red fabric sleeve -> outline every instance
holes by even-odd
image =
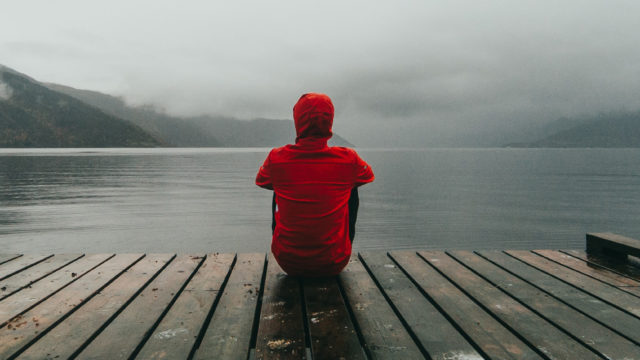
[[[359,186],[374,181],[375,177],[373,172],[370,166],[356,154],[356,161],[355,182],[355,186]]]
[[[273,186],[271,178],[270,169],[270,159],[271,153],[269,153],[263,164],[260,168],[257,174],[255,182],[258,186],[268,189],[273,190]]]

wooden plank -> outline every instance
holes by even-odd
[[[591,266],[586,262],[558,251],[548,250],[534,250],[533,252],[559,264],[593,278],[611,285],[637,296],[640,296],[640,282],[618,274],[598,266]]]
[[[595,297],[545,273],[538,270],[502,252],[492,251],[480,251],[478,254],[533,285],[550,295],[581,312],[591,318],[596,320],[619,333],[638,344],[640,343],[640,320],[632,315],[608,304]]]
[[[138,345],[142,343],[162,314],[176,297],[182,287],[205,257],[198,255],[178,255],[161,273],[94,339],[79,354],[76,359],[108,360],[117,359],[129,359],[136,349]],[[118,344],[114,348],[113,344]]]
[[[303,279],[303,288],[312,357],[314,359],[367,359],[361,346],[356,332],[342,297],[336,277],[311,278]]]
[[[640,351],[640,347],[623,337],[607,328],[576,310],[550,296],[524,281],[495,266],[479,256],[466,252],[460,252],[454,255],[494,285],[547,320],[571,334],[582,343],[605,358],[619,359],[632,358]]]
[[[0,328],[4,326],[10,319],[30,309],[67,286],[81,278],[91,270],[114,256],[111,254],[97,254],[84,257],[50,275],[27,288],[20,291],[20,296],[11,296],[0,301]]]
[[[448,278],[462,289],[488,312],[493,314],[495,318],[535,348],[540,354],[552,359],[595,359],[599,357],[581,344],[570,337],[543,318],[497,288],[478,275],[448,256],[432,252],[419,252],[428,262],[435,266]],[[469,252],[457,251],[450,254],[475,270],[476,263],[468,261],[475,255]],[[488,264],[494,267],[490,271],[500,271],[494,265]]]
[[[300,284],[298,279],[287,275],[280,267],[271,254],[268,259],[268,265],[263,294],[256,344],[256,359],[303,359],[305,355],[304,319],[303,319]]]
[[[616,306],[640,318],[640,299],[611,285],[592,278],[528,251],[507,250],[506,253],[550,275],[584,291],[600,299]]]
[[[480,355],[474,348],[454,327],[420,292],[395,264],[391,259],[381,252],[362,252],[360,261],[367,267],[397,311],[415,338],[419,341],[422,351],[427,353],[431,359],[448,359],[455,358],[482,359]]]
[[[0,254],[0,265],[1,265],[7,262],[15,259],[23,255],[21,254]]]
[[[628,254],[636,257],[640,257],[640,241],[638,240],[611,233],[586,233],[586,241],[587,253],[602,253],[608,255],[627,257]]]
[[[539,355],[475,303],[454,285],[414,252],[392,252],[391,255],[396,261],[433,301],[467,334],[470,339],[482,349],[484,357],[495,359],[542,359]],[[424,252],[425,257],[433,259],[437,257],[441,258],[447,255],[441,252]]]
[[[135,358],[140,359],[186,359],[190,354],[202,327],[212,307],[231,268],[235,254],[220,254],[216,253],[208,255],[167,313],[153,332]]]
[[[60,320],[80,307],[97,292],[141,258],[142,254],[122,254],[114,257],[56,294],[27,312],[12,319],[4,328],[0,329],[0,358],[9,358],[22,352],[31,342],[36,340],[57,325]]]
[[[7,279],[0,281],[0,301],[26,287],[30,286],[48,275],[71,263],[79,258],[83,256],[83,254],[61,254],[49,258],[35,265],[30,268],[15,275]]]
[[[347,267],[339,276],[339,280],[345,293],[348,304],[353,314],[364,341],[363,345],[370,359],[417,359],[425,357],[402,324],[360,261],[353,256]]]
[[[633,264],[627,261],[623,262],[610,257],[588,254],[584,251],[580,250],[562,250],[562,252],[569,255],[582,260],[586,262],[590,265],[596,266],[629,278],[640,282],[640,267]]]
[[[76,311],[41,338],[20,355],[20,359],[31,359],[35,360],[47,358],[58,359],[56,358],[66,359],[76,352],[83,344],[145,285],[173,256],[169,254],[153,254],[146,256],[87,302]]]
[[[8,262],[0,266],[0,280],[6,279],[13,275],[25,270],[34,265],[49,258],[54,255],[47,255],[37,254],[39,255],[32,254],[24,255],[20,257],[13,261]]]
[[[231,359],[248,359],[250,344],[255,317],[259,294],[261,289],[266,255],[262,253],[256,254],[238,254],[237,259],[219,302],[214,311],[213,316],[207,327],[201,342],[195,354],[195,359],[208,359],[212,358]]]

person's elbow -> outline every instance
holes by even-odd
[[[268,189],[269,190],[273,190],[273,183],[267,178],[259,176],[257,176],[255,182],[256,185],[262,188]]]
[[[256,183],[256,185],[262,188],[270,190],[273,190],[273,184],[271,183]]]

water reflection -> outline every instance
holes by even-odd
[[[4,252],[78,252],[124,252],[145,251],[162,252],[267,251],[270,240],[270,193],[253,185],[255,172],[267,154],[268,149],[162,149],[14,150],[1,149],[0,155],[0,246]],[[377,181],[361,189],[361,211],[355,245],[359,249],[447,248],[453,249],[528,248],[583,248],[585,231],[616,232],[640,238],[640,150],[430,149],[401,151],[359,150],[375,170]]]

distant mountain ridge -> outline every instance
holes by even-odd
[[[149,134],[136,125],[108,114],[75,98],[49,89],[31,78],[7,67],[0,65],[0,147],[149,147],[167,145],[164,141]]]
[[[214,136],[204,131],[199,127],[193,124],[188,123],[183,119],[163,114],[148,106],[133,107],[128,105],[120,98],[94,91],[88,90],[81,90],[66,86],[57,84],[45,83],[44,85],[53,90],[66,94],[93,106],[111,115],[130,121],[153,135],[163,139],[170,145],[180,147],[223,146],[221,142]]]
[[[560,129],[549,135],[533,141],[507,144],[508,147],[533,147],[566,148],[588,147],[597,148],[640,148],[640,111],[633,112],[619,112],[603,113],[596,116],[567,119],[560,119],[551,125]]]
[[[81,90],[62,85],[47,83],[46,86],[53,90],[67,94],[98,108],[107,113],[132,122],[154,135],[163,139],[173,146],[188,147],[200,147],[204,146],[223,147],[273,147],[295,142],[295,128],[292,120],[261,119],[245,120],[239,120],[231,117],[215,116],[183,117],[170,116],[149,106],[143,106],[135,107],[127,105],[122,99],[95,91]],[[336,133],[330,140],[330,145],[339,146],[354,146]]]
[[[77,89],[63,85],[39,82],[26,75],[0,64],[0,147],[134,147],[167,146],[190,147],[273,147],[295,142],[295,130],[292,120],[255,119],[251,120],[239,120],[231,117],[213,116],[183,117],[171,116],[150,106],[129,106],[120,98],[94,91]],[[339,146],[353,146],[335,133],[329,144]]]

